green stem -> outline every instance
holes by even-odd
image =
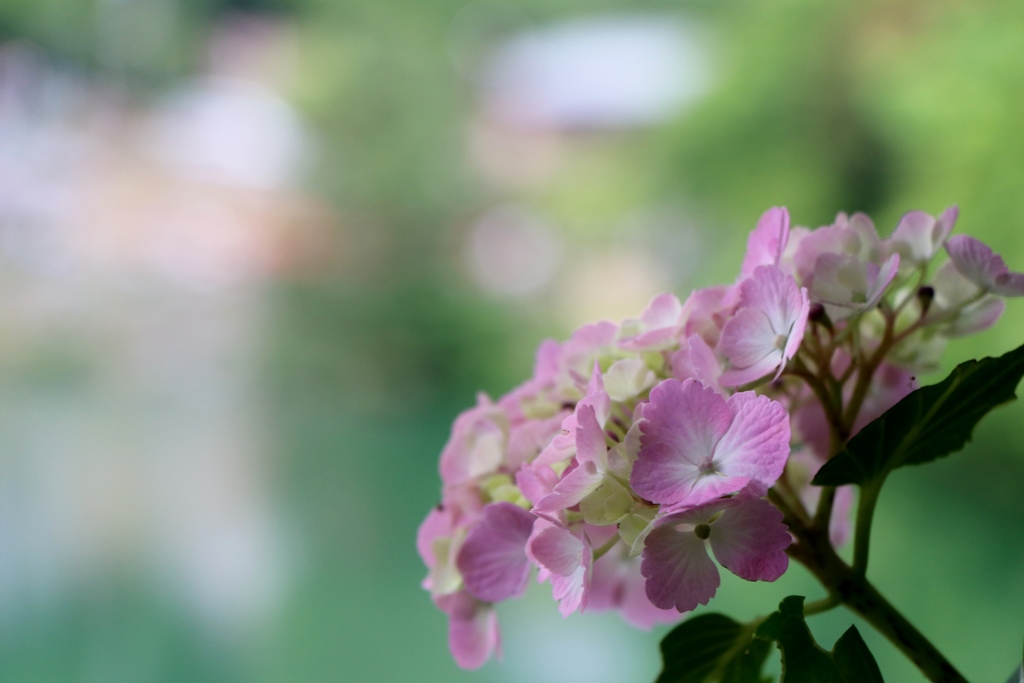
[[[621,538],[616,533],[610,540],[593,552],[592,558],[592,562],[595,562],[602,557],[616,545]]]
[[[823,613],[828,611],[842,604],[841,598],[835,594],[831,594],[823,599],[804,604],[804,613],[805,617]]]
[[[861,487],[860,498],[858,505],[854,543],[854,551],[853,570],[861,576],[865,575],[868,562],[870,540],[873,518],[881,487],[869,484]]]

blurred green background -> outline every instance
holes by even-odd
[[[611,614],[559,617],[544,586],[501,608],[505,658],[477,672],[459,672],[446,651],[445,619],[418,585],[425,573],[413,545],[417,525],[439,496],[436,461],[452,420],[482,390],[497,396],[528,376],[536,343],[592,319],[636,314],[651,295],[733,280],[747,233],[768,206],[787,205],[797,225],[826,225],[838,211],[867,211],[886,235],[906,210],[961,206],[959,230],[984,239],[1016,270],[1024,267],[1024,9],[1016,0],[694,2],[385,0],[0,0],[0,637],[0,681],[162,682],[647,681],[658,671],[658,633],[634,632]],[[973,681],[1003,681],[1019,660],[1024,628],[1024,447],[1019,404],[987,418],[963,454],[893,476],[878,511],[870,577]],[[821,595],[799,566],[772,586],[727,581],[710,607],[741,617],[770,612],[786,594]],[[942,371],[969,357],[1000,354],[1024,341],[1024,308],[1013,300],[997,328],[949,345]],[[863,627],[888,681],[922,680],[909,662]],[[841,609],[811,621],[820,642],[833,643],[852,617]]]

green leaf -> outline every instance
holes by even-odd
[[[1015,390],[1024,373],[1024,345],[1002,356],[962,363],[942,382],[915,390],[879,418],[870,423],[849,441],[846,448],[821,468],[811,483],[822,486],[853,484],[863,485],[877,478],[882,479],[891,471],[901,466],[925,463],[959,450],[970,440],[974,427],[992,408],[1016,399]]]
[[[672,630],[661,642],[663,669],[655,683],[762,683],[761,669],[770,649],[770,643],[753,638],[754,626],[737,622],[721,614],[711,613],[689,619]]]
[[[804,619],[803,610],[804,597],[790,596],[783,600],[778,611],[769,616],[757,629],[755,637],[777,642],[782,653],[782,676],[779,683],[884,683],[877,664],[854,625],[839,638],[831,652],[826,651],[816,643]]]
[[[869,683],[882,683],[883,679],[879,668],[873,656],[855,626],[851,626],[837,641],[833,647],[832,656],[845,681]]]

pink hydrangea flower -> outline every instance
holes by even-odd
[[[840,213],[833,224],[809,231],[804,229],[798,243],[792,251],[792,265],[794,274],[799,283],[810,288],[814,282],[816,265],[819,258],[825,254],[844,255],[851,256],[862,262],[880,263],[881,244],[873,223],[866,215],[857,213],[852,216]]]
[[[582,385],[586,380],[587,374],[597,361],[615,354],[619,329],[618,325],[608,321],[603,321],[581,327],[574,332],[566,343],[562,345],[559,358],[559,381],[571,380]]]
[[[813,282],[810,291],[810,299],[823,304],[832,321],[839,321],[873,308],[879,304],[889,285],[897,275],[900,262],[900,254],[893,254],[880,267],[871,262],[865,262],[849,254],[826,253],[819,256],[815,263]]]
[[[535,505],[535,512],[554,512],[577,505],[586,497],[600,487],[608,473],[608,451],[603,430],[599,424],[593,406],[581,406],[577,412],[578,423],[575,432],[576,458],[577,466],[566,473],[563,479],[556,484],[552,493],[546,496]]]
[[[707,553],[709,545],[720,565],[748,581],[774,581],[788,569],[788,558],[785,551],[792,541],[781,512],[762,498],[738,496],[712,502],[664,517],[647,536],[641,569],[646,580],[646,594],[654,605],[663,609],[674,608],[683,613],[709,602],[720,584],[719,571]]]
[[[1005,309],[1006,304],[1003,299],[990,294],[977,299],[981,291],[979,287],[960,272],[953,261],[948,261],[938,268],[931,282],[934,292],[934,299],[928,315],[929,319],[941,324],[940,331],[945,337],[958,337],[984,330],[994,325]]]
[[[576,431],[578,423],[578,413],[584,408],[590,406],[593,410],[598,424],[602,426],[606,423],[609,417],[611,408],[611,401],[604,387],[603,379],[598,365],[595,361],[585,396],[577,404],[574,412],[565,417],[561,425],[561,433],[555,436],[547,446],[543,449],[534,462],[537,465],[550,465],[565,460],[573,455],[576,450]]]
[[[531,513],[516,505],[504,501],[485,506],[476,525],[470,530],[457,555],[456,563],[466,590],[474,597],[485,602],[496,602],[519,595],[525,589],[531,565],[526,554],[526,545],[532,531],[535,518]]]
[[[538,580],[550,580],[555,600],[559,602],[559,610],[563,617],[586,608],[591,579],[592,563],[592,549],[585,540],[562,525],[540,518],[536,523],[533,533],[527,545],[527,554],[542,569]]]
[[[742,392],[725,399],[715,391],[692,379],[681,382],[668,378],[651,391],[650,402],[643,407],[641,446],[629,480],[633,490],[647,500],[664,505],[697,505],[721,496],[737,492],[753,482],[766,490],[774,484],[783,471],[789,451],[790,432],[788,415],[780,403],[751,392]]]
[[[672,375],[676,380],[696,379],[706,386],[710,386],[718,390],[720,389],[719,381],[722,373],[721,363],[713,351],[700,335],[694,334],[686,339],[685,344],[669,358]]]
[[[758,267],[768,265],[778,267],[787,245],[790,228],[790,218],[786,207],[773,207],[765,212],[760,218],[757,225],[748,237],[747,248],[740,272],[740,280],[744,280],[750,277]]]
[[[904,214],[893,233],[886,241],[887,248],[892,252],[899,253],[906,263],[920,266],[928,264],[942,248],[950,234],[958,217],[958,206],[948,207],[940,216],[935,217],[920,211],[912,211]]]
[[[780,375],[785,365],[796,353],[802,341],[809,309],[809,301],[806,288],[798,288],[793,278],[785,275],[775,266],[760,266],[740,286],[740,305],[735,315],[724,326],[718,348],[732,366],[720,377],[722,386],[734,386],[749,383],[773,372]]]
[[[620,348],[631,351],[658,351],[667,349],[673,346],[677,340],[684,321],[684,308],[676,296],[669,292],[655,296],[642,313],[639,320],[629,320],[623,323],[619,334],[629,334],[620,340]]]
[[[508,431],[508,419],[501,407],[494,404],[485,394],[480,393],[477,406],[462,413],[454,422],[451,435],[442,452],[439,465],[442,481],[448,485],[462,483],[496,471],[503,461]]]
[[[465,591],[459,592],[436,599],[435,604],[449,616],[448,638],[450,651],[457,664],[463,669],[476,669],[484,665],[493,653],[500,657],[500,637],[496,615],[493,605],[480,601]]]
[[[982,290],[1002,296],[1024,296],[1024,273],[1011,273],[1002,258],[977,239],[966,235],[957,235],[947,240],[946,249],[958,271]]]
[[[617,610],[626,622],[639,628],[649,629],[656,625],[674,622],[679,619],[679,612],[674,609],[662,609],[653,605],[646,595],[646,580],[640,572],[641,558],[629,556],[627,545],[620,543],[594,563],[587,608],[591,611]]]

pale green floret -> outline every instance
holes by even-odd
[[[541,396],[525,399],[520,403],[520,407],[526,417],[531,420],[543,420],[551,418],[559,412],[560,408],[559,404],[546,398]]]
[[[630,547],[629,556],[634,557],[640,555],[644,547],[644,541],[651,528],[651,523],[657,513],[657,509],[653,507],[640,506],[631,513],[625,516],[618,524],[620,538]]]
[[[586,496],[580,503],[580,509],[586,522],[598,526],[606,526],[618,523],[629,513],[633,505],[633,498],[629,491],[613,478],[605,477],[598,489]]]
[[[462,585],[462,577],[455,565],[454,554],[455,539],[448,537],[442,537],[434,540],[432,547],[436,565],[430,571],[429,578],[432,595],[436,596],[449,595],[459,590]]]
[[[641,352],[641,358],[649,369],[657,374],[662,375],[666,370],[666,359],[664,353],[652,351]]]
[[[612,364],[604,376],[604,384],[606,392],[611,400],[620,402],[629,400],[637,396],[655,384],[656,378],[654,374],[642,360],[636,358],[619,360]]]
[[[636,460],[641,445],[640,440],[641,433],[640,422],[635,422],[630,428],[622,441],[608,451],[608,463],[610,472],[624,482],[628,482],[631,474],[633,464]]]
[[[513,482],[511,476],[504,474],[496,474],[485,480],[481,485],[482,492],[489,502],[509,502],[530,511],[532,505]]]

